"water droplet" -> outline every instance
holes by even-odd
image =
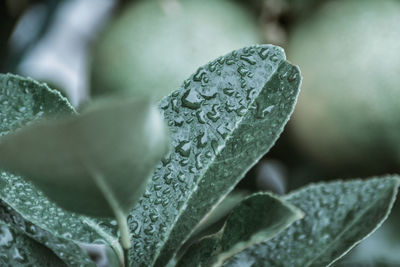
[[[240,58],[241,59],[252,65],[255,65],[256,63],[256,61],[252,55],[241,55]]]
[[[170,153],[163,158],[162,159],[161,161],[163,165],[164,166],[168,165],[171,161],[172,157],[171,159],[171,155]]]
[[[196,169],[199,170],[203,168],[203,164],[201,159],[201,155],[200,153],[196,155],[196,159],[195,164]]]
[[[162,202],[162,206],[165,207],[169,204],[169,200],[168,199],[164,199]]]
[[[164,189],[162,193],[165,195],[169,195],[171,191],[172,190],[168,187],[165,189]]]
[[[173,99],[171,102],[171,106],[172,110],[178,113],[179,113],[178,99],[177,101],[177,99]]]
[[[217,95],[217,91],[213,90],[215,89],[209,88],[208,89],[208,90],[201,92],[200,95],[207,100],[210,100],[216,97]]]
[[[179,181],[181,182],[185,182],[185,176],[181,173],[179,173],[178,178]]]
[[[207,136],[206,138],[205,133],[200,133],[197,138],[197,143],[199,148],[202,148],[206,146],[207,142]]]
[[[185,141],[181,141],[176,148],[176,152],[177,152],[183,157],[188,157],[190,155],[190,151],[191,145],[190,141],[184,140]]]
[[[25,231],[29,234],[34,235],[36,235],[37,231],[36,226],[33,224],[29,222],[27,222],[25,227]]]
[[[167,98],[163,98],[160,103],[160,107],[161,109],[166,110],[168,108],[169,104],[169,102]]]
[[[193,77],[193,81],[201,81],[206,74],[206,72],[203,68],[199,68]]]
[[[224,62],[228,65],[233,65],[235,62],[236,61],[232,58],[229,58]]]
[[[227,112],[231,112],[236,110],[236,106],[235,105],[231,103],[232,102],[228,100],[225,105],[225,108]]]
[[[240,66],[238,69],[238,74],[239,72],[240,76],[245,76],[249,71],[248,69],[243,66]]]
[[[250,88],[249,92],[248,90],[247,99],[249,100],[253,100],[255,97],[257,93],[257,90],[253,88]]]
[[[268,58],[270,50],[271,49],[267,48],[263,47],[265,48],[260,49],[259,53],[258,53],[260,57],[260,58],[264,60]]]
[[[276,63],[279,59],[280,58],[276,55],[272,55],[270,59],[271,61]]]
[[[235,110],[235,113],[239,116],[244,116],[246,114],[246,110],[248,110],[243,106],[239,107],[239,108]]]
[[[150,216],[150,220],[154,223],[156,222],[159,217],[159,215],[155,213],[150,213],[149,218]]]
[[[200,110],[196,112],[196,116],[198,120],[199,123],[203,124],[207,123],[206,122],[205,114],[203,110]]]
[[[176,118],[175,117],[174,122],[175,126],[182,126],[184,121],[184,119],[180,117]]]
[[[154,190],[157,191],[161,190],[162,188],[163,187],[159,184],[155,184],[154,186]]]
[[[232,96],[234,94],[235,90],[232,88],[224,88],[223,90],[224,94],[229,95],[227,96]]]
[[[188,108],[193,109],[197,109],[200,107],[204,100],[205,99],[201,97],[200,94],[198,94],[196,90],[193,89],[186,91],[182,98],[182,105]]]
[[[267,107],[264,107],[263,103],[257,102],[256,117],[259,118],[264,118],[267,113],[269,113],[274,109],[275,105],[271,105]]]
[[[189,161],[188,158],[184,158],[179,162],[181,166],[186,166],[187,165]]]
[[[218,109],[218,104],[214,104],[211,111],[207,113],[207,116],[211,121],[216,122],[220,119],[220,115]]]
[[[188,79],[184,81],[184,88],[186,89],[190,86],[191,82],[191,81],[192,80]]]
[[[216,66],[217,62],[215,61],[209,64],[209,71],[214,72],[216,70]]]
[[[287,79],[289,82],[293,82],[297,80],[299,76],[299,74],[296,68],[294,66],[291,70],[291,71]]]
[[[154,226],[150,224],[151,225],[149,225],[144,229],[144,233],[147,235],[153,235],[155,231],[155,227]]]

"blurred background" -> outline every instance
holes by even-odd
[[[303,77],[302,90],[293,116],[274,148],[257,164],[237,187],[239,195],[262,190],[283,194],[309,183],[337,179],[359,178],[400,172],[400,0],[163,0],[0,0],[0,73],[9,72],[31,77],[43,82],[60,91],[78,108],[95,97],[113,94],[133,94],[151,96],[155,102],[175,89],[201,65],[232,50],[256,43],[271,43],[284,47],[289,61],[300,66]],[[400,210],[398,202],[385,225],[335,266],[400,266]],[[236,194],[227,205],[235,204]]]

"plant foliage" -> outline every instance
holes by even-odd
[[[292,266],[329,265],[343,255],[382,224],[390,212],[399,183],[398,176],[389,176],[363,181],[339,182],[309,186],[282,198],[262,192],[237,201],[228,218],[214,217],[213,212],[252,166],[271,148],[279,136],[293,111],[299,91],[301,80],[299,69],[288,62],[282,49],[271,45],[260,45],[236,50],[201,67],[175,91],[159,102],[159,114],[146,99],[100,100],[89,104],[88,108],[78,114],[60,94],[32,80],[12,75],[0,75],[0,167],[0,223],[1,235],[0,253],[10,255],[8,248],[17,248],[18,253],[8,258],[1,257],[5,266],[17,261],[24,265],[54,266],[62,261],[66,265],[96,266],[91,257],[95,248],[101,248],[110,266],[212,265],[217,266],[283,265]],[[207,226],[211,217],[222,219],[223,226],[208,236],[202,238],[200,230]],[[166,123],[170,137],[169,147],[167,140],[160,114]],[[193,245],[187,248],[184,244],[190,238]]]

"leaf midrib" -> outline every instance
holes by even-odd
[[[179,210],[178,216],[176,216],[171,228],[169,228],[168,233],[163,240],[163,245],[158,249],[154,255],[153,260],[150,266],[154,266],[160,254],[163,249],[166,242],[170,236],[171,233],[174,228],[174,226],[187,207],[185,204],[182,209]],[[251,107],[259,96],[265,86],[277,72],[280,66],[285,62],[286,58],[284,56],[278,65],[276,67],[269,77],[265,82],[262,89],[259,92],[256,97],[253,98],[246,109],[246,115]],[[205,170],[198,176],[203,177],[206,172],[210,167],[211,165],[215,164],[214,160],[220,153],[224,149],[220,149],[209,162],[203,170]],[[241,116],[235,125],[234,129],[236,130],[246,116]],[[195,190],[192,190],[188,196],[187,200],[190,200],[193,194],[197,191],[199,187],[195,187]],[[187,238],[195,231],[197,225],[188,233]],[[225,140],[224,145],[232,136],[230,133]],[[215,205],[216,206],[223,200],[222,196]],[[197,181],[198,185],[202,178]],[[207,216],[208,213],[204,215]],[[181,244],[184,240],[180,242]],[[171,259],[173,256],[171,254]],[[213,127],[210,128],[213,129]]]
[[[378,200],[375,200],[371,205],[368,205],[368,208],[363,210],[349,225],[345,227],[345,228],[340,234],[336,236],[334,240],[327,246],[317,255],[312,259],[305,264],[305,266],[311,266],[311,264],[319,258],[339,240],[346,232],[350,230],[350,228],[354,226],[356,222],[360,220],[363,215],[368,211],[373,208],[373,204],[377,204]],[[329,266],[335,262],[343,256],[363,240],[369,236],[379,228],[382,223],[386,220],[393,205],[394,194],[395,190],[392,191],[392,196],[390,202],[390,204],[385,213],[385,215],[369,234],[358,240],[345,251],[330,263],[326,266]]]

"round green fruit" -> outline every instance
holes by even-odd
[[[111,24],[101,37],[94,50],[94,55],[92,65],[92,95],[98,95],[119,92],[127,92],[133,94],[143,94],[153,96],[156,100],[176,89],[199,67],[216,58],[241,47],[259,42],[259,35],[255,20],[244,8],[229,0],[210,0],[202,1],[194,0],[166,1],[142,0],[131,5]]]
[[[291,124],[293,132],[299,143],[308,153],[328,167],[339,169],[357,169],[361,172],[366,171],[384,171],[400,161],[400,2],[388,0],[384,1],[353,1],[328,2],[312,18],[292,29],[287,56],[301,68],[304,79],[298,103]]]

